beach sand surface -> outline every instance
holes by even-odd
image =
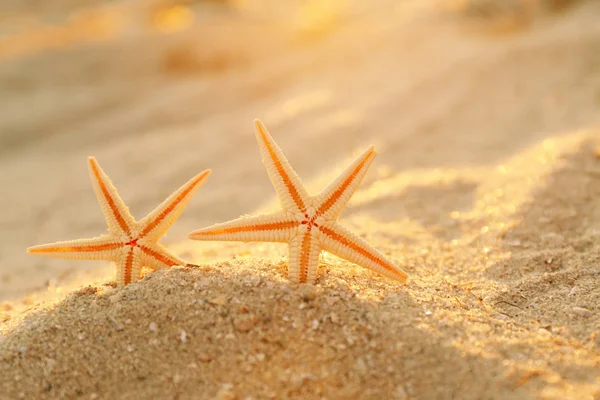
[[[598,1],[583,2],[552,12],[541,7],[498,11],[498,19],[458,1],[388,2],[331,1],[321,2],[194,2],[186,6],[132,1],[78,3],[65,0],[51,8],[11,2],[0,9],[0,179],[4,191],[0,201],[0,399],[385,399],[600,399],[600,30]],[[372,144],[379,153],[364,181],[338,221],[370,242],[410,274],[405,286],[323,252],[315,285],[295,285],[287,279],[287,246],[273,243],[199,242],[186,239],[190,231],[240,216],[276,210],[279,204],[261,161],[251,123],[260,117],[312,193],[324,187],[358,154]],[[146,273],[142,281],[116,289],[113,266],[104,262],[59,260],[26,255],[27,246],[99,235],[107,229],[94,195],[86,165],[88,155],[96,157],[137,219],[143,217],[177,188],[205,168],[214,171],[161,243],[193,265]]]

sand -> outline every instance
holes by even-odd
[[[587,1],[556,14],[539,8],[500,13],[497,20],[460,2],[408,2],[392,7],[388,1],[365,7],[361,2],[293,3],[261,12],[257,5],[194,4],[191,8],[170,8],[136,1],[87,4],[88,10],[64,0],[58,7],[35,14],[24,5],[7,9],[0,38],[0,182],[6,193],[1,197],[0,310],[0,399],[279,399],[283,398],[372,399],[600,399],[600,55],[599,4]],[[281,244],[201,243],[185,239],[189,231],[246,214],[272,210],[278,206],[252,135],[252,119],[261,117],[311,191],[319,191],[362,149],[374,143],[379,155],[339,221],[365,238],[410,273],[405,287],[329,254],[323,254],[316,285],[293,285],[286,279],[286,246]],[[110,264],[47,259],[25,255],[26,246],[100,234],[106,229],[85,169],[88,154],[97,157],[136,217],[143,216],[186,180],[207,167],[214,172],[161,243],[195,265],[149,273],[139,282],[117,290]]]

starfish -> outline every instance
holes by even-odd
[[[359,185],[376,155],[374,147],[370,147],[360,156],[335,180],[317,195],[312,196],[308,194],[300,179],[262,123],[257,118],[254,122],[256,136],[267,172],[279,198],[282,211],[255,216],[244,216],[228,222],[217,224],[190,233],[189,237],[196,240],[285,242],[289,244],[289,262],[288,275],[291,280],[299,283],[315,281],[320,252],[324,250],[390,278],[403,282],[407,280],[407,274],[368,243],[337,223],[339,214]]]
[[[148,267],[155,270],[176,265],[185,265],[184,261],[168,252],[158,241],[179,216],[199,187],[205,182],[211,171],[205,170],[193,178],[168,197],[165,201],[139,222],[135,221],[110,180],[93,157],[89,157],[89,170],[95,192],[108,225],[108,234],[93,238],[59,242],[31,247],[27,249],[27,253],[50,257],[83,260],[104,260],[116,262],[117,286],[123,286],[139,280],[142,266]]]

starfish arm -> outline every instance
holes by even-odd
[[[218,241],[238,241],[247,242],[256,241],[279,242],[288,242],[293,238],[300,223],[293,216],[286,212],[280,212],[255,216],[244,216],[228,222],[216,224],[206,228],[195,231],[189,234],[189,238],[197,240]]]
[[[303,212],[307,209],[306,201],[308,194],[304,188],[299,178],[280,149],[259,119],[254,120],[255,132],[262,156],[262,160],[267,170],[270,179],[276,191],[282,206],[285,210],[294,210],[294,212]]]
[[[317,215],[322,215],[328,219],[337,219],[343,208],[357,189],[364,177],[375,157],[376,153],[372,145],[350,165],[346,168],[342,174],[329,185],[316,197],[317,211]]]
[[[288,276],[291,281],[298,283],[314,283],[318,266],[319,258],[321,247],[316,234],[304,230],[289,242],[289,259]]]
[[[115,262],[116,266],[116,278],[117,286],[121,287],[137,281],[140,279],[142,264],[141,262],[140,251],[137,247],[131,247],[127,246],[127,251],[121,253]]]
[[[57,258],[81,260],[104,260],[113,261],[117,259],[123,250],[123,243],[108,235],[104,235],[99,237],[88,239],[82,239],[69,241],[65,241],[35,246],[28,248],[27,252],[31,254],[42,256]]]
[[[136,249],[140,255],[141,265],[142,265],[155,270],[169,267],[177,265],[185,265],[186,262],[167,251],[164,247],[157,243],[143,243],[142,241]]]
[[[127,207],[119,196],[115,188],[110,180],[94,157],[89,157],[89,170],[93,185],[94,191],[97,197],[108,225],[108,229],[111,234],[117,236],[121,236],[125,235],[130,237],[132,231],[136,224],[134,219],[130,213]]]
[[[195,193],[206,180],[212,171],[205,170],[187,182],[171,195],[145,218],[139,222],[140,230],[139,237],[151,238],[157,240],[164,235],[170,226],[176,221],[187,205]]]
[[[367,242],[336,223],[329,222],[319,226],[320,240],[324,249],[329,252],[354,263],[370,269],[380,274],[403,283],[407,280],[407,274]]]

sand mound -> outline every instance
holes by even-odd
[[[357,395],[366,380],[375,378],[381,382],[362,394],[380,396],[409,391],[433,394],[449,389],[458,390],[459,382],[428,369],[437,386],[403,387],[402,383],[419,373],[419,353],[437,353],[436,337],[425,335],[414,325],[418,320],[427,318],[422,307],[414,303],[401,288],[382,280],[370,284],[368,273],[351,285],[331,273],[318,287],[309,286],[291,287],[283,275],[282,264],[274,272],[274,266],[261,264],[250,265],[238,262],[211,268],[186,269],[178,268],[148,275],[142,282],[120,289],[89,287],[72,294],[54,308],[35,314],[7,337],[2,348],[3,393],[27,398],[95,396],[102,398],[206,398],[221,393],[240,397],[279,398],[294,395],[324,396],[337,398]],[[456,368],[469,368],[456,351],[436,355],[436,364],[458,363]]]
[[[532,389],[553,397],[572,389],[564,379],[588,381],[590,386],[578,385],[577,392],[589,393],[598,370],[593,348],[574,340],[568,331],[537,328],[534,321],[525,324],[519,314],[509,317],[453,288],[463,300],[449,294],[439,282],[416,281],[404,287],[348,265],[329,265],[322,269],[318,286],[290,285],[285,276],[285,263],[274,265],[236,261],[211,267],[179,268],[149,274],[140,282],[118,290],[108,286],[82,288],[51,308],[29,313],[21,324],[2,339],[0,350],[0,390],[8,398],[90,398],[94,399],[193,398],[381,398],[526,398]],[[579,336],[592,333],[592,325],[580,329]],[[553,296],[545,296],[546,307],[553,308]],[[571,271],[569,278],[582,274]],[[597,316],[588,322],[598,323]]]

